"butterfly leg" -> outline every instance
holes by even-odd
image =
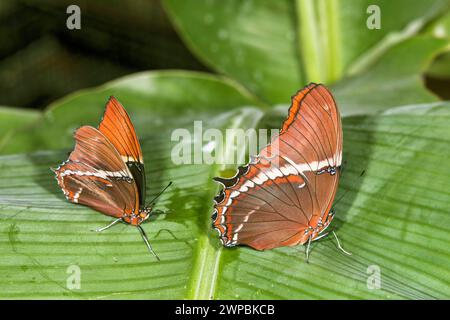
[[[337,236],[334,230],[332,232],[334,236],[336,239],[338,248],[347,255],[349,255],[349,256],[353,254],[349,252],[347,252],[347,251],[343,249]]]
[[[323,234],[322,234],[314,239],[314,241],[318,240],[325,237],[330,233],[328,232]]]
[[[96,230],[92,230],[92,231],[101,232],[109,228],[114,225],[120,221],[122,221],[122,218],[119,218],[115,220],[111,222],[111,223],[104,227],[95,229]]]
[[[309,263],[309,258],[310,246],[312,237],[310,235],[306,249],[306,263]]]
[[[160,261],[160,259],[156,253],[153,250],[150,244],[147,236],[145,232],[141,226],[139,225],[137,225],[137,229],[138,228],[145,243],[150,253],[151,253],[155,256],[158,261]]]

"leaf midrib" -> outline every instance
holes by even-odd
[[[220,264],[223,247],[213,245],[210,238],[211,223],[211,219],[205,219],[206,223],[203,226],[204,230],[200,230],[199,238],[194,257],[194,263],[191,272],[191,276],[188,287],[186,299],[209,300],[214,299],[216,295],[216,289],[219,279]],[[213,165],[209,181],[209,186],[208,190],[213,190],[209,194],[207,199],[213,199],[218,192],[220,188],[217,183],[213,182],[213,177],[219,176],[221,171],[226,169],[227,165]],[[235,117],[233,123],[226,129],[236,129],[243,128],[242,123],[246,117],[252,115],[244,113],[238,117]],[[259,109],[255,109],[259,113],[252,117],[253,122],[250,128],[257,128],[258,124],[264,115],[264,112]],[[225,140],[224,147],[225,160],[229,154],[234,152],[234,145],[228,143],[230,142]],[[207,212],[200,212],[201,215],[212,215],[212,205],[207,204],[206,207]]]

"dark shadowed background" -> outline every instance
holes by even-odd
[[[128,74],[143,70],[162,69],[206,70],[207,68],[192,55],[181,41],[171,25],[159,1],[130,0],[120,1],[64,1],[57,0],[45,1],[41,0],[33,1],[21,0],[17,1],[1,0],[0,5],[0,70],[0,105],[15,106],[30,108],[42,108],[56,99],[76,90],[101,84],[109,80]],[[77,4],[81,9],[81,30],[68,30],[66,26],[67,17],[66,8],[71,4]]]

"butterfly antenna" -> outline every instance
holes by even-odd
[[[158,255],[154,252],[150,244],[147,236],[145,232],[141,226],[139,225],[137,225],[137,229],[138,228],[145,243],[150,253],[151,253],[155,256],[158,261],[160,261],[160,259]]]
[[[344,250],[340,243],[339,239],[338,239],[337,235],[334,230],[332,232],[337,242],[337,245],[339,249],[347,255],[351,256],[353,254],[349,252],[345,250]]]
[[[152,206],[154,205],[154,201],[160,197],[172,184],[172,181],[170,181],[168,185],[154,197],[152,201],[150,202]]]

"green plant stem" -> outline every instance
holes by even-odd
[[[323,32],[323,38],[324,40],[323,47],[327,69],[327,82],[330,83],[339,80],[342,76],[342,55],[340,33],[341,35],[340,25],[339,0],[321,0],[319,3],[321,15],[320,19],[324,25]]]
[[[339,9],[339,5],[338,0],[296,0],[296,11],[298,19],[299,49],[308,81],[329,83],[338,80],[342,74],[342,64],[340,40]]]

